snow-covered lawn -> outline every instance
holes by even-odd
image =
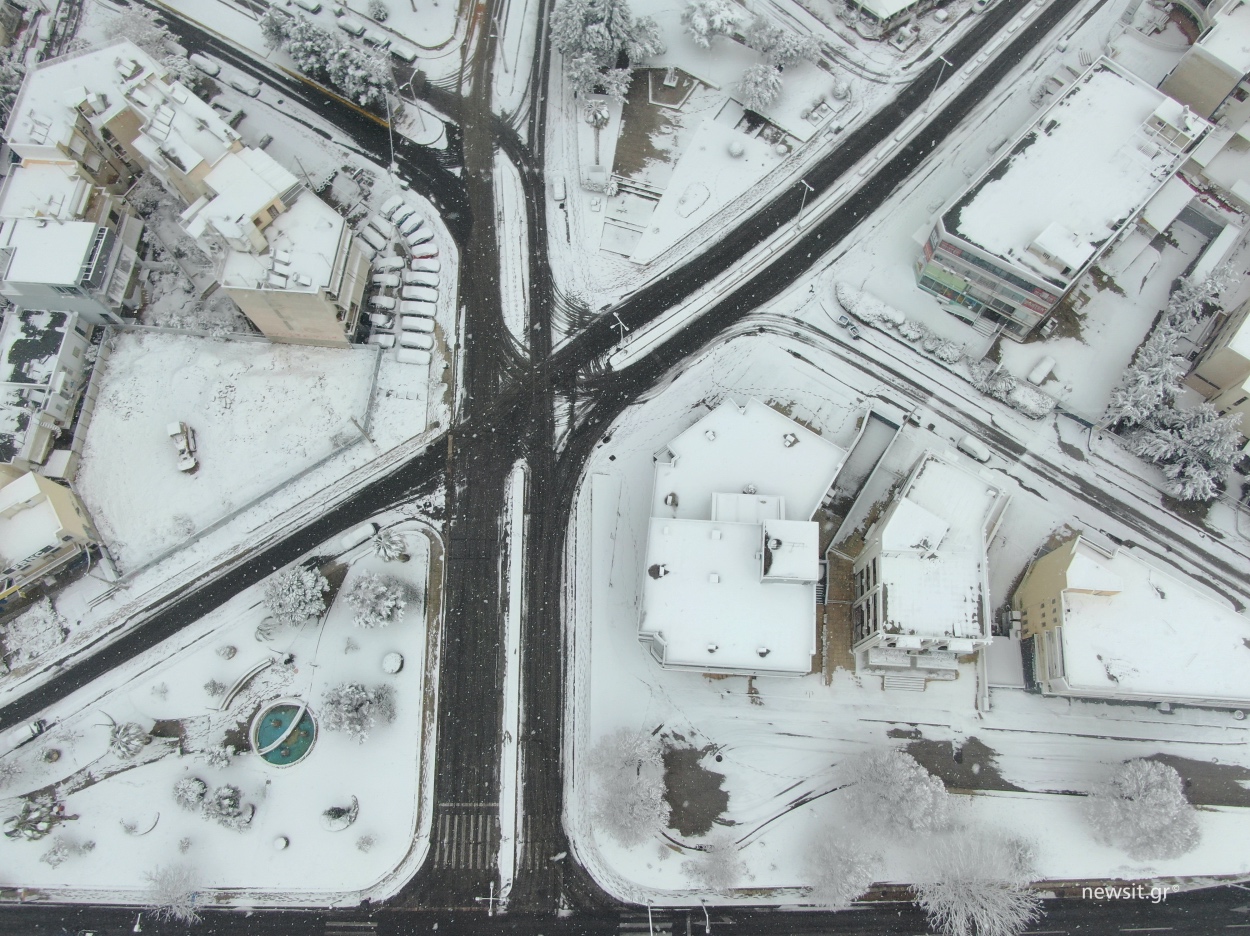
[[[730,337],[685,365],[679,377],[619,419],[586,467],[574,514],[570,557],[574,594],[570,642],[569,736],[566,748],[566,823],[575,852],[602,886],[625,900],[684,906],[698,899],[802,904],[812,879],[807,862],[814,841],[839,826],[859,836],[845,787],[847,759],[865,751],[893,745],[909,749],[954,788],[985,787],[975,796],[957,796],[960,820],[976,828],[1005,830],[1035,840],[1042,879],[1134,878],[1250,872],[1250,860],[1236,842],[1250,832],[1250,810],[1214,804],[1198,815],[1204,838],[1197,850],[1178,860],[1144,862],[1095,843],[1083,822],[1082,796],[1122,759],[1164,754],[1186,759],[1192,773],[1224,769],[1250,779],[1246,727],[1226,713],[1189,710],[1166,716],[1146,706],[1117,706],[1046,699],[1011,688],[990,689],[990,709],[978,711],[978,667],[964,663],[955,682],[930,682],[924,693],[882,691],[880,680],[837,670],[827,685],[818,673],[797,679],[704,676],[662,669],[637,641],[637,610],[652,489],[653,453],[725,397],[768,401],[837,444],[847,445],[868,401],[897,415],[909,406],[894,379],[830,337],[789,338],[793,326],[777,326],[780,337]],[[1013,495],[1003,525],[989,550],[991,609],[1001,608],[1028,562],[1052,534],[1068,528],[1137,539],[1144,555],[1170,548],[1083,503],[1024,463],[1008,466],[976,469]],[[596,741],[621,728],[660,736],[665,745],[670,828],[650,830],[638,847],[624,847],[591,821],[594,781],[588,755]],[[963,459],[951,446],[969,417],[985,419],[974,391],[964,385],[964,398],[951,404],[948,386],[933,400],[935,431],[907,427],[884,461],[866,499],[875,500],[929,448]],[[750,872],[722,895],[712,895],[683,864],[727,826]],[[909,882],[921,871],[922,842],[863,840],[885,854],[879,881]],[[1037,423],[995,412],[995,421],[1019,434],[1042,459],[1062,463],[1052,417]],[[786,315],[812,304],[801,282],[770,311]],[[974,760],[961,776],[952,753]],[[1019,649],[998,637],[1008,657]]]
[[[375,363],[374,349],[339,350],[270,343],[263,340],[219,340],[160,333],[125,331],[115,337],[115,347],[103,367],[101,387],[75,483],[111,551],[125,571],[133,570],[360,437],[352,418],[363,426]],[[177,471],[175,449],[165,427],[182,420],[195,430],[199,468],[191,474]]]
[[[54,788],[73,819],[38,841],[3,838],[3,885],[35,889],[55,898],[143,904],[147,900],[145,874],[172,866],[188,866],[205,899],[276,904],[356,902],[393,893],[420,865],[428,848],[437,656],[441,611],[442,547],[436,533],[423,523],[379,518],[404,539],[409,562],[384,562],[367,542],[341,554],[337,540],[326,544],[314,555],[331,580],[345,575],[344,590],[368,572],[397,579],[409,591],[402,619],[372,630],[355,626],[342,590],[325,617],[260,638],[256,630],[266,616],[260,582],[176,636],[86,687],[46,715],[53,727],[38,740],[3,756],[2,815],[15,815],[22,802],[17,796]],[[315,740],[304,759],[283,768],[269,764],[252,750],[248,732],[256,714],[279,698],[306,701],[316,723]],[[393,689],[397,710],[393,722],[379,721],[362,743],[326,727],[325,690],[345,682]],[[236,786],[245,812],[254,806],[254,817],[238,831],[174,800],[174,784],[196,777],[211,791]],[[111,724],[133,723],[153,737],[130,759],[109,752]],[[349,829],[330,830],[321,813],[332,807],[350,807],[355,799],[359,814]],[[61,839],[71,856],[59,867],[42,858]],[[385,672],[382,658],[393,652],[404,658],[398,674]]]

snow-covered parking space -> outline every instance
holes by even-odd
[[[835,837],[883,854],[873,880],[908,884],[926,872],[926,837],[885,839],[861,826],[850,789],[848,766],[858,754],[892,747],[909,751],[955,792],[955,821],[970,829],[1025,837],[1035,845],[1037,880],[1133,878],[1250,873],[1250,860],[1236,842],[1250,832],[1250,814],[1241,798],[1211,794],[1199,781],[1212,772],[1250,780],[1250,735],[1229,713],[1191,709],[1167,715],[1143,705],[1111,705],[1048,699],[1012,688],[991,689],[989,709],[977,705],[986,675],[966,657],[952,682],[929,682],[924,692],[883,691],[880,678],[836,670],[828,682],[818,673],[799,678],[712,676],[663,669],[638,642],[638,615],[656,452],[724,399],[765,401],[841,447],[848,445],[869,402],[897,414],[910,408],[895,379],[827,334],[794,332],[799,323],[778,325],[768,337],[755,335],[752,319],[693,361],[658,393],[617,419],[585,469],[572,520],[569,719],[572,726],[566,748],[566,825],[577,857],[608,892],[632,902],[683,907],[700,900],[770,904],[810,904],[815,845]],[[930,449],[960,461],[1012,495],[1003,524],[988,549],[991,609],[1002,608],[1032,557],[1054,535],[1078,528],[1122,538],[1141,535],[1023,465],[979,467],[953,450],[965,413],[948,404],[933,414],[935,429],[905,428],[867,489],[870,508]],[[1163,755],[1193,782],[1202,843],[1181,859],[1139,861],[1095,841],[1084,817],[1085,796],[1120,761]],[[637,844],[622,844],[594,814],[602,782],[594,746],[621,729],[663,744],[663,796],[671,809],[667,828],[643,823]],[[1062,462],[1051,417],[1032,428],[1032,450]],[[713,884],[707,876],[707,846],[721,847],[730,840],[729,871]],[[803,282],[768,311],[793,316],[811,299]],[[987,417],[971,388],[958,407]],[[1018,645],[997,637],[995,650],[1019,654]]]
[[[115,335],[113,349],[97,374],[100,390],[75,483],[122,571],[131,571],[361,437],[352,420],[364,425],[376,362],[375,349],[340,350],[269,343],[263,340],[220,340],[161,333],[125,331]],[[194,429],[199,464],[194,472],[181,472],[167,426],[180,421]]]
[[[380,518],[387,546],[371,538],[344,552],[336,539],[308,558],[331,583],[329,611],[299,624],[269,624],[263,580],[180,633],[77,693],[44,715],[53,726],[34,742],[0,756],[4,815],[17,815],[24,803],[51,797],[70,818],[42,838],[4,838],[3,883],[55,899],[146,904],[156,899],[145,876],[163,869],[181,869],[204,902],[326,905],[387,897],[405,883],[422,863],[428,848],[438,645],[441,611],[442,545],[436,533],[422,522]],[[406,604],[382,626],[357,626],[351,597],[371,575]],[[334,726],[330,691],[344,684],[362,686],[374,724],[357,733]],[[308,722],[297,714],[271,732],[278,702],[307,708]],[[110,741],[124,731],[131,745]]]

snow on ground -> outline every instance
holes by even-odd
[[[351,419],[363,424],[377,357],[371,350],[337,350],[236,339],[216,340],[161,333],[127,331],[118,334],[102,372],[99,397],[88,431],[76,485],[113,556],[126,571],[135,569],[360,437]],[[199,467],[193,473],[176,470],[176,451],[165,427],[182,420],[195,431]]]
[[[499,870],[501,899],[506,901],[510,893],[518,857],[522,811],[520,730],[521,726],[521,632],[526,603],[524,584],[524,564],[527,515],[526,497],[528,466],[519,461],[514,467],[509,480],[507,534],[507,597],[504,640],[505,672],[502,690],[503,714],[501,737],[499,804],[500,839],[496,865]]]
[[[502,13],[496,20],[492,32],[499,35],[493,71],[492,110],[497,114],[510,116],[517,115],[531,97],[532,56],[539,44],[540,6],[535,0],[505,0]],[[526,125],[519,124],[523,136]]]
[[[496,237],[499,246],[502,309],[504,322],[513,338],[521,348],[529,348],[529,261],[528,231],[525,197],[519,173],[507,156],[500,151],[495,154],[494,177]]]
[[[1244,571],[1250,567],[1244,543],[1216,547],[1199,531],[1174,524],[1174,539],[1162,544],[1073,496],[1067,478],[1046,466],[1087,473],[1166,524],[1170,516],[1129,488],[1118,468],[1086,455],[1056,434],[1057,417],[1033,423],[979,397],[966,382],[876,333],[851,345],[831,322],[806,332],[794,318],[820,305],[802,280],[765,312],[744,321],[653,395],[620,417],[586,468],[573,519],[570,562],[575,593],[571,653],[566,821],[574,849],[602,886],[623,899],[676,906],[707,897],[680,864],[710,828],[730,825],[751,873],[732,900],[793,903],[803,901],[807,844],[834,824],[852,822],[838,789],[842,761],[871,747],[908,744],[964,747],[974,738],[991,749],[986,765],[1004,780],[962,805],[966,822],[1026,833],[1037,840],[1040,872],[1044,878],[1139,878],[1164,875],[1246,873],[1250,864],[1236,839],[1250,831],[1250,812],[1222,807],[1201,814],[1205,842],[1188,857],[1169,862],[1136,862],[1094,843],[1080,822],[1081,793],[1121,759],[1163,753],[1192,761],[1191,771],[1250,768],[1246,729],[1226,713],[1186,709],[1175,718],[1150,708],[1051,700],[1009,689],[991,689],[989,710],[977,711],[978,669],[965,663],[954,683],[931,683],[924,693],[882,692],[879,680],[837,671],[827,686],[818,674],[794,680],[707,677],[662,669],[637,642],[637,610],[652,485],[653,453],[725,397],[769,400],[838,444],[846,444],[868,402],[896,415],[910,409],[911,386],[891,371],[923,370],[930,384],[934,432],[907,426],[861,498],[870,507],[931,448],[974,467],[951,446],[972,420],[995,423],[1024,442],[1029,453],[1017,463],[994,462],[978,471],[1013,497],[990,551],[990,608],[1001,608],[1028,562],[1054,532],[1081,529],[1100,543],[1133,538],[1138,553],[1188,575],[1208,573],[1180,556],[1179,541],[1199,542]],[[680,755],[682,791],[676,795],[669,838],[627,850],[591,826],[587,753],[594,741],[620,727],[658,733]],[[912,843],[886,843],[885,881],[913,880],[918,852]],[[760,324],[771,337],[754,336]]]
[[[406,540],[410,562],[382,562],[367,542],[344,553],[336,541],[324,545],[318,554],[346,573],[346,586],[367,571],[394,577],[409,591],[409,601],[401,621],[373,630],[353,626],[351,607],[339,597],[323,619],[261,639],[255,632],[265,616],[260,582],[179,634],[82,689],[46,714],[53,727],[36,741],[2,756],[17,772],[3,792],[5,815],[17,812],[17,795],[57,783],[69,814],[78,816],[41,841],[4,839],[3,885],[39,890],[55,898],[143,904],[146,873],[176,864],[192,867],[195,883],[211,903],[216,889],[232,889],[222,900],[272,904],[356,902],[393,893],[418,869],[427,851],[432,799],[433,718],[441,608],[442,543],[430,526],[390,517],[378,518]],[[251,750],[248,732],[253,716],[273,700],[293,698],[307,702],[318,725],[312,748],[304,759],[287,767],[272,766]],[[324,727],[322,697],[326,689],[341,682],[391,686],[398,697],[394,722],[378,724],[362,744]],[[253,822],[242,832],[226,828],[173,801],[174,783],[195,776],[214,789],[230,783],[255,810]],[[110,722],[133,722],[156,736],[132,761],[108,754]],[[328,831],[320,814],[330,806],[351,806],[354,797],[360,806],[357,821],[344,831]],[[56,868],[40,859],[59,837],[72,847],[95,845]],[[382,658],[393,651],[403,655],[403,668],[393,676],[383,672]],[[235,746],[233,758],[218,754],[225,744]],[[279,836],[289,845],[277,851]]]

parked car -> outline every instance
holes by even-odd
[[[393,311],[396,307],[396,301],[394,298],[382,295],[374,295],[369,298],[369,302],[375,309]]]
[[[401,317],[401,331],[412,331],[428,333],[433,333],[436,324],[432,318],[421,316],[410,315]]]
[[[432,240],[434,235],[432,231],[428,228],[423,227],[410,234],[406,235],[405,240],[409,248],[417,247]]]
[[[439,248],[434,242],[424,243],[410,248],[411,257],[415,260],[417,259],[437,257],[439,253]]]
[[[400,295],[401,299],[411,301],[422,301],[432,303],[436,303],[438,298],[438,293],[436,289],[422,286],[406,286],[402,288]]]
[[[406,45],[395,44],[390,47],[390,54],[404,62],[410,64],[415,61],[417,51]]]
[[[553,198],[557,203],[561,203],[565,201],[567,193],[565,179],[563,174],[558,174],[552,178],[552,192]]]
[[[177,467],[179,471],[188,472],[195,470],[198,464],[195,454],[196,444],[194,430],[183,422],[174,422],[167,425],[167,433],[175,445],[178,455]]]
[[[427,286],[435,288],[439,286],[439,275],[435,273],[406,270],[402,274],[402,280],[404,285],[408,285]]]
[[[198,53],[191,53],[188,58],[191,65],[209,77],[217,77],[221,71],[221,66],[217,63],[203,55]]]
[[[396,352],[396,360],[402,363],[428,365],[431,359],[431,355],[428,351],[412,348],[407,348],[401,347]]]
[[[424,301],[401,301],[398,308],[401,315],[408,316],[422,316],[432,318],[436,315],[437,306],[434,302]]]
[[[414,210],[407,215],[399,226],[400,233],[406,237],[421,228],[425,223],[425,219],[418,213]]]
[[[261,90],[261,86],[259,82],[249,76],[239,73],[234,73],[228,78],[227,82],[232,88],[246,95],[253,97],[257,97]]]
[[[385,312],[374,312],[369,314],[371,324],[376,328],[384,329],[390,327],[393,321],[393,316]]]
[[[379,213],[384,217],[388,218],[392,218],[396,211],[403,207],[406,203],[402,196],[396,195],[385,200],[379,209]]]
[[[322,6],[319,0],[293,0],[294,4],[307,12],[315,14],[320,12]]]
[[[375,271],[390,272],[397,272],[405,268],[405,262],[403,258],[394,256],[380,258],[374,262],[373,267]]]
[[[420,272],[439,272],[441,268],[441,263],[437,258],[427,257],[428,258],[414,259],[409,263],[409,269]]]
[[[378,273],[372,276],[372,285],[385,288],[396,288],[400,286],[401,280],[399,275],[395,273]]]
[[[388,239],[394,236],[395,232],[395,228],[391,223],[380,216],[375,214],[367,217],[366,224]]]
[[[358,234],[365,242],[377,251],[385,250],[389,245],[389,240],[383,236],[368,224],[362,225],[358,228]]]
[[[415,207],[405,203],[398,208],[389,218],[402,232],[405,222],[412,217],[415,212]]]
[[[982,463],[988,462],[991,457],[991,452],[982,442],[971,435],[965,435],[960,438],[956,444],[958,449],[965,454]]]
[[[368,338],[368,343],[377,345],[383,348],[390,348],[394,346],[395,340],[394,336],[390,334],[380,334],[376,333]]]
[[[360,21],[345,17],[338,20],[337,25],[339,29],[356,38],[360,38],[365,33],[366,27]]]
[[[425,350],[433,349],[434,343],[433,335],[410,331],[402,331],[399,335],[398,342],[401,347],[414,348]]]

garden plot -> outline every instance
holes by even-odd
[[[353,419],[363,426],[376,358],[372,350],[339,350],[240,340],[214,340],[165,334],[122,332],[97,378],[101,387],[75,483],[112,553],[125,571],[131,571],[361,437]],[[194,472],[180,472],[168,425],[185,421],[195,432],[199,465]]]
[[[750,318],[740,326],[750,336],[717,343],[656,395],[619,418],[586,468],[572,523],[573,611],[568,719],[574,727],[566,749],[566,821],[574,851],[601,885],[621,899],[677,907],[697,900],[797,904],[810,902],[815,844],[832,837],[883,853],[874,880],[907,884],[924,873],[927,836],[884,838],[859,828],[848,768],[859,754],[895,746],[911,753],[953,789],[976,789],[978,796],[954,795],[955,821],[975,832],[1023,834],[1035,841],[1039,878],[1118,878],[1247,873],[1250,861],[1236,842],[1250,830],[1246,800],[1196,794],[1201,845],[1182,858],[1146,861],[1094,841],[1083,816],[1084,796],[1124,759],[1165,755],[1187,778],[1223,768],[1250,779],[1246,730],[1226,713],[1186,710],[1178,721],[1147,708],[1050,700],[1011,689],[991,690],[989,710],[978,710],[977,666],[961,663],[956,681],[930,683],[923,693],[882,691],[880,680],[837,670],[827,684],[819,673],[796,679],[705,676],[661,668],[637,641],[638,609],[656,451],[727,396],[769,402],[837,444],[846,444],[867,402],[889,406],[899,397],[886,370],[844,362],[838,345],[780,337],[755,336]],[[1004,523],[989,549],[991,608],[1001,608],[1027,564],[1052,536],[1079,529],[1138,539],[1145,553],[1161,548],[1113,517],[1094,513],[1065,489],[1019,465],[1007,470],[975,469],[1013,495]],[[594,746],[621,730],[627,738],[657,737],[662,747],[649,789],[669,805],[668,825],[640,823],[629,845],[610,835],[594,806],[603,777],[592,767]],[[927,449],[962,459],[949,445],[977,404],[974,390],[952,400],[961,382],[953,377],[932,402],[935,431],[906,427],[880,469],[877,499],[887,503],[891,478],[902,477]],[[1029,445],[1045,458],[1064,460],[1048,420]],[[783,315],[806,301],[802,282],[770,312]]]
[[[370,539],[346,552],[314,559],[331,584],[329,612],[300,624],[273,624],[262,581],[172,639],[85,688],[46,716],[53,726],[44,736],[0,758],[4,816],[18,815],[24,804],[52,797],[66,816],[47,836],[3,838],[5,883],[59,899],[141,903],[152,901],[145,876],[161,870],[181,869],[202,899],[280,904],[351,902],[390,895],[417,869],[427,852],[433,720],[424,705],[433,705],[441,595],[441,545],[432,530],[406,520],[383,531],[385,547]],[[384,626],[356,627],[350,596],[370,575],[379,575],[406,604]],[[329,694],[341,684],[359,684],[376,703],[362,718],[344,718],[351,730],[336,729]],[[292,733],[270,726],[274,704],[285,702],[312,715]]]

